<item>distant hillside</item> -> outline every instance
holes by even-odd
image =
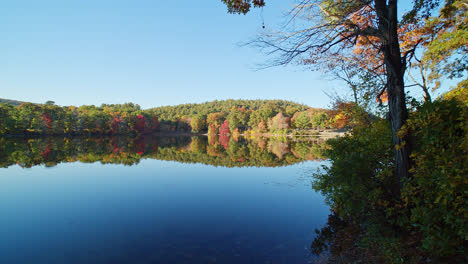
[[[0,104],[5,103],[16,106],[18,106],[25,102],[14,100],[0,98]]]
[[[220,101],[216,100],[214,101],[196,104],[182,104],[174,106],[167,106],[157,107],[147,110],[158,116],[162,120],[176,120],[183,116],[190,117],[197,115],[207,116],[208,114],[220,112],[224,112],[228,113],[233,109],[243,109],[256,111],[260,109],[273,109],[277,112],[282,112],[291,116],[296,112],[311,109],[311,107],[293,102],[284,100],[239,100],[229,99]]]

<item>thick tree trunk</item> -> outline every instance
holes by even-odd
[[[411,149],[408,141],[406,137],[401,138],[397,136],[397,133],[406,122],[408,115],[406,104],[404,86],[404,77],[406,66],[402,58],[398,40],[398,35],[397,0],[389,0],[387,5],[386,0],[375,0],[375,5],[378,17],[379,26],[379,30],[381,34],[382,48],[384,55],[384,62],[386,66],[387,76],[387,82],[388,102],[393,141],[395,149],[396,175],[393,190],[394,196],[399,197],[401,188],[401,180],[409,177],[410,161],[410,153]]]
[[[393,142],[395,149],[396,172],[395,185],[393,191],[394,194],[400,196],[401,180],[409,177],[410,161],[410,147],[409,142],[406,136],[401,138],[397,136],[397,133],[406,122],[408,115],[405,99],[403,76],[404,75],[396,76],[389,74],[388,93],[388,100]]]

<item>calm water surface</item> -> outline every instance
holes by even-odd
[[[3,142],[2,162],[6,168],[0,168],[0,263],[48,263],[282,263],[313,263],[315,258],[310,252],[310,245],[315,235],[314,229],[323,226],[326,222],[329,211],[321,195],[311,189],[310,174],[324,162],[315,160],[295,160],[289,165],[263,167],[215,166],[202,162],[182,163],[175,161],[154,159],[169,148],[183,154],[200,156],[209,152],[210,143],[204,138],[194,149],[186,146],[194,145],[192,139],[174,147],[157,138],[158,149],[147,145],[136,153],[142,157],[130,166],[107,161],[110,155],[115,159],[115,144],[110,141],[103,144],[113,146],[109,153],[94,154],[96,162],[91,162],[89,156],[78,161],[84,150],[61,153],[67,149],[75,149],[79,147],[48,141],[17,141],[11,146],[11,141]],[[299,145],[287,143],[285,150],[278,155],[276,148],[268,142],[263,149],[277,158],[292,160]],[[25,167],[24,158],[22,154],[40,165]],[[251,158],[256,148],[250,147],[248,152]],[[119,154],[128,157],[131,148]],[[54,166],[50,166],[52,154],[56,160]],[[11,165],[16,158],[19,165]],[[119,140],[120,145],[130,145]],[[242,161],[248,162],[247,157],[243,156]],[[244,145],[252,142],[240,142]]]

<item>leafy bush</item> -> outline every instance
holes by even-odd
[[[468,231],[466,218],[468,213],[468,203],[466,197],[468,168],[467,163],[468,141],[466,134],[468,127],[467,121],[468,117],[467,106],[454,99],[425,104],[409,118],[407,128],[400,133],[412,133],[414,149],[412,155],[414,165],[410,172],[412,176],[404,185],[402,194],[407,207],[411,209],[410,223],[423,233],[423,249],[441,256],[457,254],[462,254],[464,240],[468,239]]]
[[[468,170],[467,165],[468,140],[466,134],[468,127],[468,106],[461,100],[450,99],[428,103],[418,107],[416,111],[412,112],[406,126],[399,132],[400,137],[409,132],[413,151],[411,156],[413,163],[409,179],[403,179],[402,197],[394,197],[391,192],[394,172],[393,150],[390,129],[387,120],[374,121],[369,124],[361,123],[353,129],[351,134],[341,138],[331,140],[327,142],[331,148],[326,151],[331,166],[314,175],[314,189],[322,192],[335,213],[343,219],[354,222],[363,228],[361,236],[355,242],[367,249],[378,248],[384,262],[395,263],[399,262],[410,263],[417,263],[428,257],[436,261],[456,263],[462,261],[464,254],[464,242],[467,238],[467,223],[466,219],[468,206],[466,195]]]
[[[323,171],[314,175],[315,179],[313,185],[315,189],[322,192],[325,196],[327,201],[340,216],[365,216],[372,210],[379,208],[384,208],[390,204],[391,195],[389,186],[393,180],[393,157],[391,133],[388,121],[382,120],[367,124],[363,124],[353,129],[352,134],[340,138],[332,139],[327,141],[331,148],[325,152],[330,161],[331,166],[323,168]]]

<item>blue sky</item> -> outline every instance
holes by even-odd
[[[225,6],[219,0],[207,1],[142,1],[90,0],[72,1],[53,0],[29,1],[16,0],[3,3],[0,12],[0,33],[2,37],[0,44],[0,97],[41,103],[51,99],[60,105],[72,105],[135,102],[146,108],[155,106],[199,102],[232,98],[257,99],[285,99],[320,107],[329,106],[329,98],[322,92],[341,85],[331,83],[320,75],[297,67],[281,67],[258,71],[253,68],[268,59],[251,47],[238,47],[238,43],[249,40],[261,29],[261,11],[257,9],[245,16],[227,14]],[[287,1],[272,1],[263,11],[267,26],[278,24],[282,19],[282,13],[288,6]]]
[[[127,0],[89,0],[71,1],[55,0],[27,1],[17,0],[3,2],[0,11],[0,33],[2,37],[0,44],[0,97],[40,103],[51,100],[60,105],[73,105],[134,102],[145,108],[156,106],[203,102],[218,99],[286,99],[316,107],[327,107],[331,103],[324,91],[343,91],[344,84],[331,81],[319,72],[312,72],[297,66],[279,67],[256,71],[256,65],[269,59],[252,47],[239,47],[238,43],[252,39],[262,28],[262,16],[259,8],[244,16],[227,14],[226,8],[220,0],[204,1],[182,0],[177,1]],[[274,27],[283,21],[282,13],[290,7],[289,1],[279,0],[269,0],[262,13],[267,27]]]

